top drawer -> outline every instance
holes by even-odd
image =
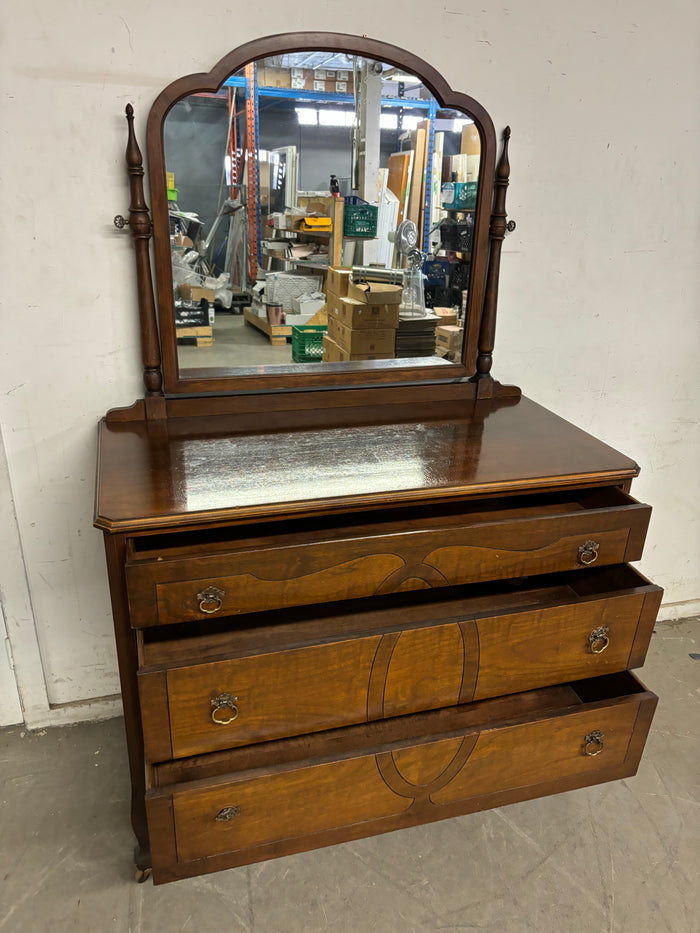
[[[393,510],[367,516],[344,516],[315,521],[297,521],[131,539],[126,574],[132,625],[136,628],[419,589],[534,575],[638,560],[641,556],[651,509],[613,487],[551,495],[465,502],[417,510]]]

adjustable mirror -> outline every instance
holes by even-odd
[[[181,78],[160,93],[149,115],[147,132],[163,389],[167,395],[464,380],[475,374],[486,277],[495,162],[495,136],[490,118],[476,100],[452,90],[431,66],[401,49],[365,38],[323,33],[273,36],[238,48],[209,72]],[[132,136],[130,168],[133,177],[140,169],[140,156]],[[132,202],[132,229],[146,207]],[[152,303],[150,283],[141,283],[141,298]]]

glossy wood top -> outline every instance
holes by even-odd
[[[115,424],[101,422],[95,524],[114,533],[329,512],[468,497],[621,482],[638,475],[638,466],[626,457],[527,398],[465,403],[461,417],[450,406],[449,417],[360,425],[268,431],[242,433],[233,416]]]

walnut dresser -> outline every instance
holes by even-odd
[[[629,672],[643,665],[662,591],[628,565],[641,557],[651,510],[629,494],[638,467],[633,461],[490,377],[499,253],[505,225],[506,158],[495,169],[490,122],[472,102],[482,137],[483,223],[477,216],[470,301],[462,365],[433,360],[427,370],[398,366],[323,364],[327,385],[309,364],[291,373],[244,372],[228,392],[218,371],[207,394],[202,375],[171,368],[176,343],[166,347],[162,305],[159,343],[148,266],[150,223],[143,199],[138,148],[130,133],[131,228],[136,240],[147,396],[129,409],[113,410],[100,425],[95,523],[104,532],[127,731],[138,870],[161,883],[633,775],[638,767],[657,699]],[[443,101],[452,99],[428,65],[371,39],[313,36],[271,41],[226,62],[215,79],[272,48],[349,48],[424,74]],[[156,262],[164,256],[155,215]]]

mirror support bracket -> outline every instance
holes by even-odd
[[[508,156],[508,147],[511,131],[508,126],[504,129],[502,152],[496,168],[494,201],[489,230],[489,256],[486,286],[479,334],[475,381],[492,380],[490,373],[492,367],[496,321],[501,253],[502,245],[506,232],[512,228],[506,221],[506,195],[509,182],[510,168]]]
[[[134,131],[134,109],[129,103],[126,107],[126,117],[128,125],[128,138],[126,158],[130,189],[130,199],[128,225],[133,237],[136,259],[137,282],[144,382],[147,417],[156,418],[165,418],[165,403],[162,390],[162,380],[161,360],[149,250],[149,245],[152,234],[152,221],[145,201],[143,181],[144,173],[142,156]]]

